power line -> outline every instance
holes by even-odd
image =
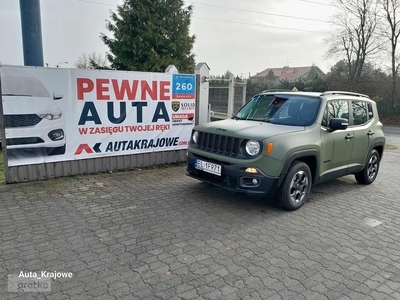
[[[277,29],[294,31],[305,32],[313,33],[326,34],[326,32],[307,30],[299,29],[295,28],[291,28],[276,26],[264,25],[252,23],[235,21],[226,20],[213,18],[209,18],[203,17],[193,16],[193,18],[208,20],[230,23],[238,24],[262,27]],[[242,10],[242,9],[226,7],[214,5],[210,5],[202,3],[189,1],[189,2],[199,4],[210,6],[225,8],[227,9],[240,10],[248,12],[252,12],[264,14],[268,14],[270,13],[259,12],[247,10]],[[94,4],[113,6],[115,7],[117,5],[108,4],[100,2],[89,0],[76,0],[76,1]],[[330,22],[324,21],[323,21],[315,19],[309,19],[298,17],[280,15],[278,15],[282,17],[295,18],[300,18],[306,20],[310,20],[328,23]]]
[[[294,28],[281,27],[277,26],[264,25],[252,23],[242,22],[226,20],[210,18],[203,17],[199,17],[193,16],[193,18],[209,20],[225,22],[230,23],[240,24],[247,25],[262,27],[287,30],[296,31],[306,32],[315,33],[325,34],[328,32],[316,31],[306,30]]]
[[[334,5],[327,3],[323,3],[315,1],[309,0],[299,0],[299,1],[311,3],[316,4],[328,6],[335,7]]]
[[[208,4],[198,2],[188,1],[185,0],[185,2],[188,2],[193,4],[197,4],[201,5],[214,7],[227,9],[232,10],[247,12],[255,13],[280,17],[297,19],[311,21],[317,22],[330,23],[330,22],[324,20],[309,18],[300,17],[294,16],[286,15],[271,13],[256,11],[252,10],[244,9],[233,7],[222,6],[218,5]]]
[[[79,2],[84,2],[93,4],[97,4],[101,5],[110,6],[116,7],[117,6],[113,4],[109,4],[100,2],[85,0],[76,0]]]
[[[326,23],[331,23],[331,22],[323,20],[317,19],[300,17],[287,15],[271,13],[257,11],[232,7],[224,6],[209,4],[198,2],[184,0],[184,2],[189,2],[189,3],[201,5],[206,6],[214,7],[232,10],[247,12],[256,13],[265,15],[269,15],[279,17],[296,19],[310,21]],[[116,5],[99,2],[95,1],[87,0],[78,0],[76,1],[103,5],[109,6],[113,6],[115,7]],[[307,1],[305,0],[299,0],[302,1]]]

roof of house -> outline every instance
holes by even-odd
[[[282,68],[269,68],[253,76],[252,77],[252,78],[256,78],[265,77],[269,74],[270,71],[273,71],[274,75],[274,76],[278,77],[280,81],[284,80],[293,81],[309,73],[313,66],[299,67],[290,67],[286,66]],[[322,72],[318,67],[314,66],[314,67],[318,68],[318,70]]]

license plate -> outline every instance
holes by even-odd
[[[221,176],[221,165],[216,164],[196,159],[195,162],[195,167],[196,169],[216,175]]]

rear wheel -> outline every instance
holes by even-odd
[[[306,202],[310,192],[312,181],[311,172],[307,164],[299,161],[295,161],[292,165],[290,169],[281,186],[277,196],[278,204],[287,210],[291,211],[296,210],[302,206]]]
[[[378,174],[380,163],[380,156],[378,151],[374,149],[373,149],[370,154],[366,165],[363,170],[355,174],[355,177],[358,183],[368,185],[372,183],[376,178]]]

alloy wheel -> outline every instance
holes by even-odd
[[[307,189],[309,184],[309,180],[307,174],[303,171],[298,171],[293,177],[290,185],[290,189],[289,192],[291,201],[295,203],[298,203],[302,201],[306,195]]]
[[[376,155],[372,155],[368,163],[368,177],[370,180],[374,179],[377,173],[378,169],[378,159]]]

